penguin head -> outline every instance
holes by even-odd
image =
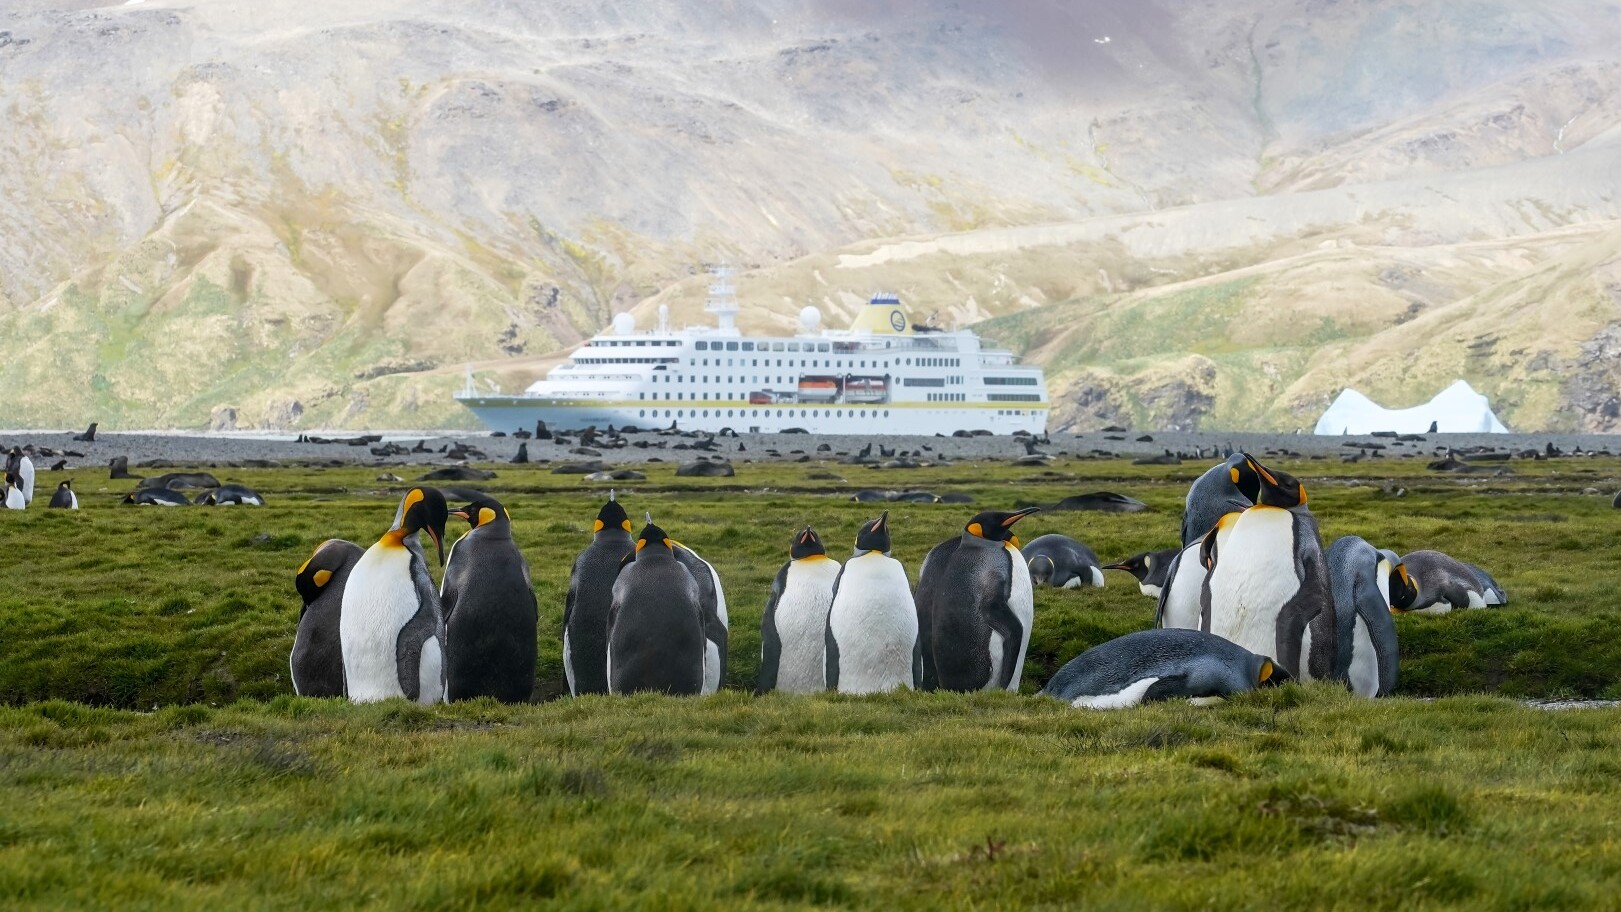
[[[1142,552],[1116,563],[1103,566],[1099,569],[1108,570],[1122,570],[1130,573],[1140,581],[1146,578],[1152,568],[1153,552]]]
[[[71,490],[71,480],[62,480],[58,486],[58,490]]]
[[[1401,614],[1411,610],[1418,597],[1418,586],[1403,563],[1397,562],[1391,568],[1388,581],[1391,614]],[[1387,556],[1381,559],[1382,565],[1390,565],[1390,560]]]
[[[1229,473],[1233,483],[1243,495],[1256,504],[1287,509],[1307,504],[1307,496],[1303,485],[1291,475],[1266,467],[1253,458],[1246,455],[1238,465],[1230,465]]]
[[[402,542],[408,536],[426,531],[433,540],[438,551],[440,567],[444,565],[443,539],[449,513],[444,496],[438,489],[431,487],[414,487],[407,492],[401,502],[394,527],[388,535],[395,536],[396,542]]]
[[[593,534],[608,530],[621,530],[627,533],[632,532],[632,526],[628,516],[620,504],[614,499],[614,495],[610,491],[610,499],[599,511],[592,528]]]
[[[858,532],[855,544],[855,554],[877,552],[888,555],[892,547],[887,523],[888,511],[884,511],[880,516],[864,524]]]
[[[318,546],[312,554],[297,571],[295,585],[306,607],[318,598],[338,570],[342,568],[348,557],[344,548],[337,547],[348,543],[338,539],[330,539]]]
[[[1033,585],[1042,585],[1047,583],[1052,577],[1056,570],[1056,565],[1052,558],[1046,555],[1037,555],[1026,562]]]
[[[1029,507],[1013,512],[985,511],[975,515],[964,527],[964,535],[994,542],[1010,542],[1014,548],[1019,547],[1019,542],[1013,531],[1013,527],[1019,520],[1040,511],[1040,507]]]
[[[821,540],[813,528],[808,526],[796,534],[791,545],[790,556],[793,561],[811,557],[825,556],[826,550]]]
[[[474,529],[495,523],[499,520],[510,520],[510,516],[500,503],[487,495],[481,493],[474,496],[467,505],[450,512],[449,514],[465,521]]]
[[[1255,656],[1253,665],[1254,687],[1275,687],[1293,680],[1291,675],[1268,656]]]
[[[654,524],[649,517],[647,522],[636,541],[632,558],[638,560],[642,559],[644,554],[669,554],[673,556],[674,548],[676,544],[663,529]]]

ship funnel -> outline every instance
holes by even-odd
[[[872,297],[868,305],[860,310],[851,326],[852,331],[871,333],[875,335],[913,335],[912,325],[898,296],[893,294],[877,294]]]

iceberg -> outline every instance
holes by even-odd
[[[1317,422],[1313,433],[1318,435],[1367,434],[1382,431],[1410,434],[1427,433],[1433,423],[1438,433],[1509,433],[1507,429],[1494,414],[1486,397],[1475,391],[1466,381],[1459,379],[1425,404],[1405,409],[1388,409],[1379,405],[1360,392],[1349,388],[1343,390]]]

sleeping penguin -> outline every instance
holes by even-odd
[[[675,557],[676,543],[659,527],[650,522],[643,529],[612,586],[606,668],[610,694],[652,691],[675,695],[699,695],[705,684],[705,654],[707,646],[699,587],[688,568]]]
[[[75,510],[80,509],[75,492],[71,489],[71,480],[63,480],[59,484],[47,506],[53,508]]]
[[[1070,537],[1055,533],[1041,535],[1022,546],[1020,550],[1023,556],[1033,585],[1045,585],[1057,589],[1072,589],[1086,586],[1102,588],[1105,584],[1098,557],[1092,549]]]
[[[449,514],[468,522],[471,528],[451,547],[439,591],[445,630],[446,702],[488,696],[507,703],[527,702],[533,693],[536,671],[538,611],[527,562],[513,540],[509,513],[499,502],[481,493],[467,505]]]
[[[1142,552],[1117,563],[1101,566],[1101,570],[1123,570],[1130,573],[1137,579],[1141,593],[1146,596],[1158,599],[1167,580],[1169,573],[1177,557],[1180,553],[1180,549],[1169,549],[1161,551]]]
[[[790,557],[777,572],[761,624],[762,660],[755,695],[775,690],[792,693],[810,693],[825,690],[825,631],[835,583],[842,565],[827,556],[823,543],[812,528],[807,527],[795,535],[790,547]]]
[[[1199,559],[1199,550],[1204,536],[1224,515],[1241,512],[1253,504],[1252,499],[1238,488],[1239,468],[1250,458],[1241,451],[1207,470],[1190,487],[1186,500],[1182,528],[1182,547],[1166,570],[1166,582],[1162,584],[1156,611],[1155,627],[1197,629],[1201,623],[1200,594],[1207,570]]]
[[[1396,629],[1391,618],[1392,599],[1408,600],[1410,587],[1404,568],[1393,566],[1388,558],[1360,537],[1348,536],[1336,540],[1325,552],[1334,600],[1337,629],[1337,677],[1345,681],[1352,692],[1369,697],[1385,696],[1392,692],[1396,683],[1398,653]]]
[[[1034,507],[1012,512],[983,511],[971,518],[961,535],[941,543],[929,552],[921,568],[916,594],[921,658],[921,688],[961,691],[988,689],[1018,690],[1033,619],[1032,581],[1012,527],[1022,519],[1040,510]]]
[[[1289,679],[1289,675],[1267,656],[1257,655],[1218,636],[1188,629],[1150,629],[1127,634],[1094,647],[1066,663],[1039,693],[1066,702],[1077,708],[1104,709],[1124,708],[1146,702],[1186,697],[1201,703],[1263,686],[1275,686]]]
[[[1482,582],[1473,567],[1437,550],[1418,550],[1402,556],[1399,561],[1410,578],[1416,591],[1410,603],[1391,602],[1396,613],[1410,613],[1426,615],[1444,615],[1455,609],[1487,608],[1491,586]]]
[[[611,490],[608,501],[601,508],[593,524],[593,541],[576,557],[571,571],[564,616],[563,641],[563,662],[570,693],[575,696],[591,693],[608,693],[606,666],[609,611],[613,595],[613,587],[625,558],[634,552],[636,541],[627,515]]]
[[[344,590],[351,570],[365,552],[357,544],[333,538],[319,545],[297,572],[294,583],[303,602],[289,662],[291,679],[296,695],[316,697],[340,697],[345,695],[342,654],[339,625]]]
[[[1272,655],[1291,676],[1305,680],[1325,680],[1335,675],[1338,627],[1318,526],[1308,507],[1305,488],[1295,478],[1246,456],[1242,465],[1230,469],[1235,486],[1255,504],[1240,513],[1227,513],[1203,539],[1199,560],[1207,570],[1200,597],[1202,630],[1225,638],[1253,652]]]

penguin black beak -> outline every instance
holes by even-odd
[[[1117,570],[1128,571],[1131,569],[1123,562],[1121,563],[1115,563],[1101,566],[1099,569],[1104,570]]]
[[[874,527],[874,531],[885,531],[887,527],[887,520],[889,513],[887,510],[882,512],[882,513]]]
[[[446,557],[443,545],[443,539],[444,527],[442,523],[436,527],[431,525],[425,528],[435,544],[441,568],[445,566]]]
[[[1027,507],[1009,514],[1007,518],[1002,521],[1003,528],[1010,527],[1022,519],[1035,513],[1041,512],[1042,507]]]

